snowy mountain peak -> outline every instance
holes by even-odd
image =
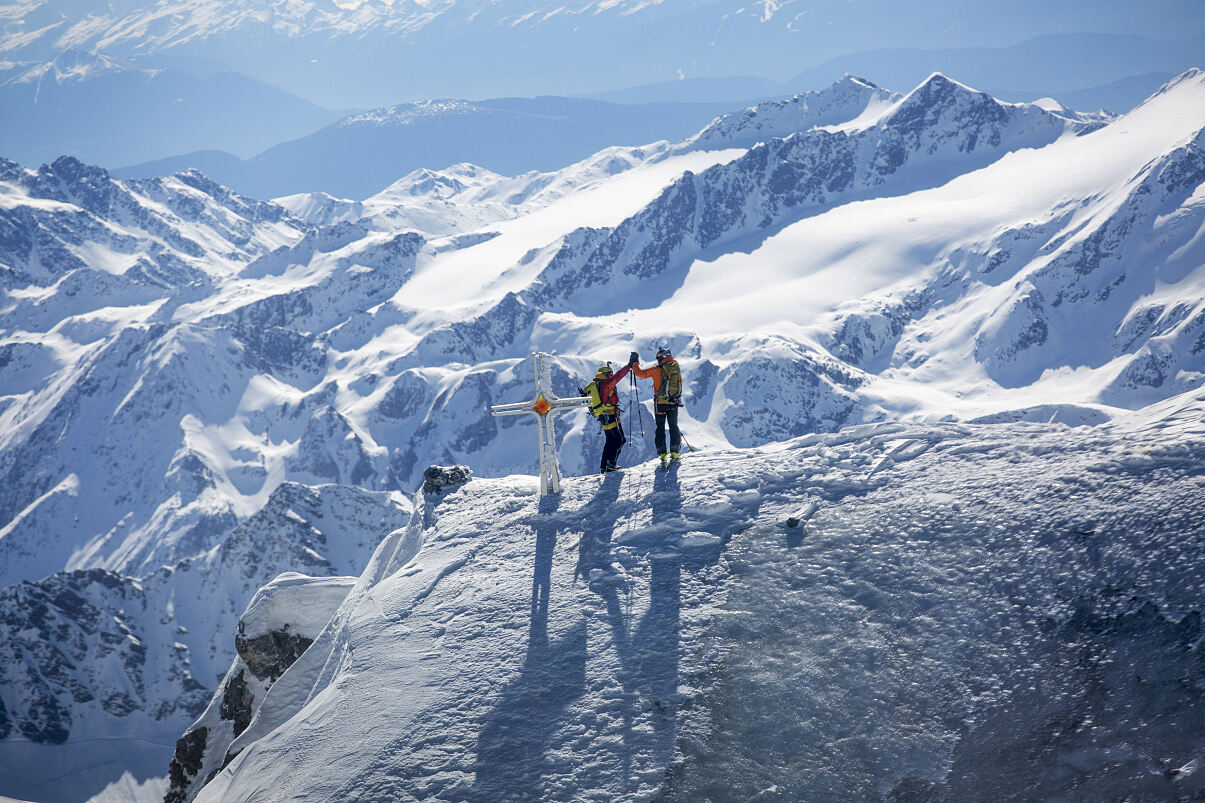
[[[369,201],[391,202],[402,196],[423,196],[446,200],[462,192],[471,186],[479,186],[486,183],[496,182],[504,177],[494,172],[473,164],[461,162],[440,170],[424,168],[414,171],[393,183]]]
[[[78,271],[76,278],[100,272],[119,278],[130,285],[164,289],[209,282],[262,253],[301,237],[307,225],[289,216],[280,206],[243,197],[196,171],[146,180],[116,180],[105,170],[66,156],[32,171],[10,162],[0,163],[0,194],[7,206],[3,214],[20,223],[0,233],[0,265],[5,266],[4,285],[9,288],[35,286],[48,287]],[[19,309],[17,321],[40,305],[31,296],[9,296],[8,301]],[[118,293],[113,279],[108,289],[73,299],[71,309]]]
[[[688,147],[703,148],[748,147],[771,138],[782,138],[811,128],[835,125],[857,119],[899,98],[898,94],[887,91],[862,78],[848,74],[828,88],[799,94],[789,99],[764,102],[740,112],[735,112],[719,117],[686,143]]]
[[[1180,74],[1166,83],[1154,94],[1140,105],[1144,105],[1160,97],[1187,87],[1190,92],[1192,87],[1205,83],[1205,70],[1198,68],[1192,68]]]
[[[966,104],[970,103],[1002,105],[988,94],[951,79],[940,72],[934,72],[929,77],[901,99],[893,114],[913,115],[915,109],[930,108],[961,103]]]

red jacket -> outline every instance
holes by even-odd
[[[605,379],[596,379],[601,403],[618,407],[619,403],[619,396],[616,390],[618,383],[626,376],[630,369],[630,366],[626,365]]]

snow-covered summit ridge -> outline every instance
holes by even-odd
[[[231,270],[233,266],[301,236],[306,227],[277,206],[238,195],[194,170],[168,177],[140,180],[115,180],[103,169],[81,163],[70,156],[33,170],[0,158],[0,207],[10,225],[0,238],[0,265],[4,266],[3,281],[6,288],[47,287],[69,277],[98,272],[108,273],[130,286],[175,289],[191,284],[207,284]],[[31,304],[34,296],[22,293],[22,304]],[[10,312],[14,298],[10,295],[5,306]]]
[[[1004,104],[936,73],[924,83],[894,103],[884,104],[877,121],[866,127],[831,130],[814,128],[755,145],[738,158],[680,178],[642,211],[610,230],[575,233],[540,275],[527,297],[542,307],[591,315],[616,312],[631,306],[631,298],[641,298],[639,306],[657,308],[679,283],[683,266],[701,253],[723,251],[744,236],[763,237],[806,216],[815,216],[844,203],[874,197],[901,196],[942,185],[958,174],[982,168],[1019,149],[1045,147],[1068,133],[1085,133],[1091,128],[1031,104]],[[664,286],[650,290],[644,282],[665,276]],[[862,116],[858,108],[846,108],[847,113]]]
[[[468,240],[488,239],[485,227],[538,211],[570,195],[597,186],[611,178],[639,167],[656,164],[673,154],[669,143],[659,142],[637,147],[609,147],[577,163],[549,172],[534,171],[507,177],[473,164],[461,163],[437,170],[425,168],[411,172],[364,202],[335,198],[325,193],[307,193],[275,199],[277,203],[312,225],[326,226],[341,222],[358,222],[380,231],[418,230],[429,235],[448,236],[466,235]],[[465,244],[467,239],[458,239],[452,245]]]
[[[200,802],[245,797],[268,783],[276,794],[335,800],[351,792],[377,798],[434,797],[477,800],[598,794],[613,800],[751,798],[772,785],[783,799],[867,798],[922,789],[933,795],[1010,797],[1038,787],[1046,797],[1076,794],[1160,799],[1197,793],[1205,779],[1175,770],[1200,757],[1202,668],[1193,657],[1201,644],[1202,525],[1201,470],[1205,462],[1205,401],[1198,392],[1167,408],[1096,428],[1025,424],[870,425],[753,449],[695,453],[667,472],[645,464],[615,476],[568,478],[560,497],[538,499],[532,478],[475,479],[439,500],[423,500],[408,525],[385,541],[319,638],[265,695],[247,729],[229,748],[235,758],[199,792]]]
[[[859,77],[848,74],[830,87],[822,90],[802,93],[788,99],[767,101],[741,111],[721,116],[684,143],[682,147],[747,147],[774,138],[782,138],[811,128],[842,124],[874,115],[900,96]]]
[[[1027,110],[1039,109],[1049,114],[1081,125],[1071,127],[1075,133],[1085,133],[1101,126],[1116,117],[1104,112],[1081,112],[1069,109],[1058,102],[1009,103],[997,100],[987,93],[972,88],[940,72],[934,72],[914,90],[899,98],[885,114],[896,113],[898,107],[927,107],[939,102],[942,97],[955,96],[962,98],[962,103],[982,107],[992,105],[1016,107]]]

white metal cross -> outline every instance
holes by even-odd
[[[560,475],[552,415],[589,405],[590,400],[584,397],[558,398],[552,390],[550,374],[552,355],[540,352],[532,353],[535,382],[535,395],[532,401],[492,406],[491,411],[494,416],[529,414],[537,415],[539,423],[540,496],[560,492]]]

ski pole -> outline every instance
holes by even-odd
[[[642,438],[648,439],[643,426],[643,421],[642,408],[639,396],[638,385],[635,375],[631,373],[629,375],[632,389],[635,395],[636,403],[638,410],[638,416],[641,426],[641,432]],[[634,433],[635,429],[632,427]]]
[[[633,402],[633,395],[636,391],[636,377],[628,373],[628,428],[634,436],[636,433],[636,423],[635,419],[637,402]]]
[[[689,443],[684,433],[679,428],[679,434],[682,444],[685,445],[688,452],[692,452],[697,450]]]

